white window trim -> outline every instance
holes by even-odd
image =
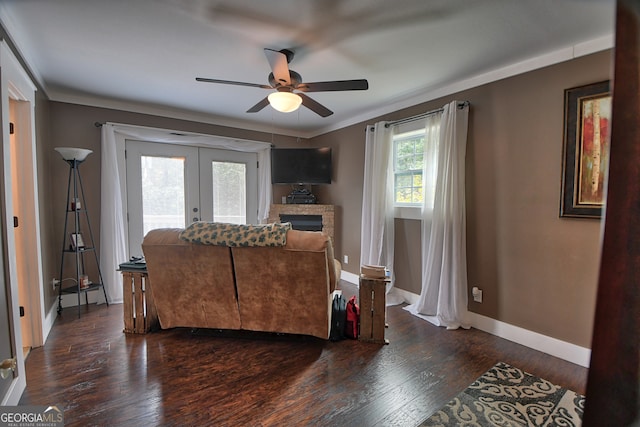
[[[422,204],[396,203],[394,199],[394,214],[395,218],[406,219],[421,220],[422,218],[421,212]],[[424,127],[424,123],[421,121],[415,121],[398,125],[394,130],[394,135],[411,133],[420,131]],[[395,158],[395,141],[393,141],[393,155]]]
[[[394,214],[395,218],[404,219],[422,220],[421,213],[421,207],[417,206],[404,206],[396,205],[394,210]]]

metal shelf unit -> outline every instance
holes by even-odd
[[[102,289],[107,305],[108,300],[97,253],[94,246],[94,240],[87,208],[82,181],[79,171],[79,166],[82,161],[64,159],[70,166],[68,184],[62,251],[58,289],[58,315],[62,310],[62,295],[67,294],[77,294],[78,306],[78,318],[81,314],[81,295],[85,294],[85,303],[88,304],[88,297],[87,292]],[[65,259],[71,255],[75,265],[75,285],[63,287],[63,278]],[[83,277],[87,277],[85,267],[85,257],[96,264],[98,278],[97,282],[83,281]],[[81,228],[81,219],[83,219],[88,233],[88,240],[84,241]]]

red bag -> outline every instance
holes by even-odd
[[[359,327],[360,311],[359,307],[356,302],[357,301],[356,296],[352,296],[347,303],[346,310],[345,335],[348,338],[357,339],[359,334]]]

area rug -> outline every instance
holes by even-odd
[[[585,397],[574,392],[563,388],[500,361],[456,397],[422,423],[421,426],[508,426],[512,427],[531,426],[581,426]]]

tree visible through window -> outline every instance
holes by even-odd
[[[395,203],[402,205],[420,205],[423,200],[423,177],[424,145],[425,143],[424,130],[420,130],[401,134],[394,136],[393,144],[394,146],[394,179]]]

